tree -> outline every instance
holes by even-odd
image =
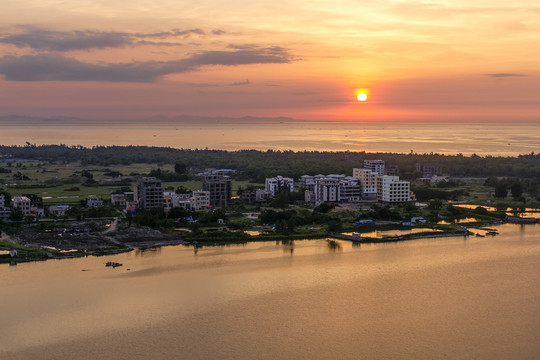
[[[508,192],[505,184],[501,182],[495,186],[495,192],[494,196],[497,198],[505,198],[508,194]]]
[[[10,219],[14,221],[22,221],[24,217],[24,213],[23,212],[20,208],[16,207],[14,208],[13,208],[10,215]]]
[[[174,172],[179,175],[187,176],[187,168],[186,164],[182,163],[176,163],[174,166]]]
[[[518,198],[522,195],[523,191],[522,186],[520,181],[515,181],[511,186],[511,193],[513,198]]]

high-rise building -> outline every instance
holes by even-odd
[[[364,169],[371,170],[372,172],[376,172],[378,175],[383,176],[385,173],[385,164],[384,160],[364,160]]]
[[[229,176],[217,174],[205,173],[202,177],[202,191],[208,191],[210,196],[210,205],[214,207],[223,207],[227,206],[231,198],[232,194],[232,185],[231,180]]]
[[[144,209],[161,208],[164,206],[163,190],[162,185],[162,181],[154,177],[144,177],[140,179],[138,186],[134,189],[139,203],[139,207]]]

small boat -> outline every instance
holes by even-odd
[[[487,235],[493,236],[498,235],[498,232],[494,231],[493,231],[486,232],[486,236]]]
[[[106,267],[114,267],[112,268],[118,267],[123,265],[123,264],[116,262],[115,262],[110,261],[106,263]]]

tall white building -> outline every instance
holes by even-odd
[[[292,192],[294,187],[294,181],[292,178],[288,178],[280,176],[276,176],[278,177],[270,178],[266,178],[265,185],[265,190],[271,193],[273,198],[281,189],[286,189],[290,192]]]
[[[377,177],[377,200],[380,202],[391,205],[400,204],[411,201],[410,183],[409,181],[399,180],[399,176],[391,176],[385,175]]]
[[[371,170],[371,171],[376,173],[380,176],[383,176],[385,172],[385,164],[384,160],[364,160],[364,169]]]

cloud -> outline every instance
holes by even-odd
[[[168,61],[136,61],[125,63],[100,63],[96,64],[88,63],[58,55],[45,54],[16,56],[5,56],[0,59],[0,74],[4,75],[6,80],[17,81],[96,81],[119,82],[154,82],[164,75],[184,72],[195,71],[204,66],[234,66],[251,64],[286,63],[293,61],[293,57],[284,49],[280,47],[271,47],[251,50],[225,51],[208,51],[199,53],[184,59]]]
[[[39,54],[40,55],[10,56],[0,58],[0,73],[4,74],[6,80],[21,81],[98,81],[121,82],[153,82],[160,76],[172,73],[189,71],[191,68],[183,67],[177,62],[138,62],[107,64],[95,64],[85,63],[78,60],[57,55]]]
[[[193,66],[216,65],[224,65],[229,66],[250,64],[273,63],[288,63],[294,60],[288,53],[286,49],[277,46],[275,47],[261,48],[255,49],[231,51],[208,51],[197,54],[188,59],[184,60],[185,64]]]
[[[98,48],[121,47],[135,44],[132,37],[124,33],[91,31],[76,31],[66,32],[50,31],[35,29],[31,29],[25,33],[5,36],[0,39],[0,43],[12,44],[20,48],[29,47],[36,50],[63,51]]]
[[[230,85],[237,86],[249,85],[252,83],[248,80],[250,79],[246,79],[245,81],[235,82]]]
[[[223,35],[225,32],[221,30],[213,30],[210,34],[199,28],[184,30],[174,29],[170,31],[151,33],[138,33],[108,32],[89,30],[63,31],[52,31],[36,28],[23,27],[26,31],[22,33],[7,35],[0,37],[0,43],[10,44],[22,48],[28,47],[40,51],[56,51],[60,52],[65,51],[110,48],[117,48],[129,46],[150,45],[156,45],[177,46],[181,44],[173,42],[163,42],[149,39],[189,38],[193,35],[201,36],[214,35]]]
[[[496,78],[515,77],[521,77],[526,76],[525,74],[513,73],[491,73],[489,74],[484,74],[487,76]]]

